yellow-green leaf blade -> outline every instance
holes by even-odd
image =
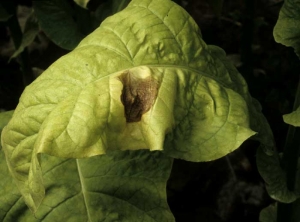
[[[299,127],[300,125],[300,107],[298,107],[297,110],[293,111],[292,113],[283,115],[283,119],[285,123],[292,125],[296,127]]]

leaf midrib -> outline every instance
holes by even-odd
[[[84,178],[81,171],[80,164],[78,159],[76,159],[76,164],[78,169],[78,173],[81,187],[82,187],[82,193],[84,201],[84,204],[86,209],[88,220],[90,222],[92,222],[90,213],[88,209],[86,194],[86,188],[84,182]]]

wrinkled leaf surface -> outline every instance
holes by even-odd
[[[259,104],[251,98],[245,81],[235,68],[226,58],[224,51],[214,46],[207,46],[203,41],[199,28],[189,14],[176,4],[168,0],[133,0],[124,10],[106,19],[101,26],[83,40],[76,49],[53,64],[24,91],[12,119],[3,131],[1,138],[10,170],[27,203],[34,212],[44,198],[43,178],[39,160],[40,153],[67,158],[81,158],[104,154],[112,150],[134,150],[138,149],[163,150],[169,156],[190,161],[207,161],[219,158],[238,148],[244,141],[258,132],[257,139],[272,147],[272,134],[266,121],[261,113]]]
[[[41,161],[43,170],[43,178],[46,191],[46,196],[34,216],[27,207],[17,188],[13,182],[5,162],[3,152],[0,150],[0,167],[1,171],[0,178],[0,220],[4,222],[18,221],[27,222],[32,222],[41,221],[45,222],[62,221],[87,221],[91,222],[102,221],[123,221],[134,222],[145,221],[149,222],[166,221],[175,221],[167,205],[165,187],[171,168],[172,160],[159,152],[152,153],[145,151],[117,152],[113,152],[109,154],[80,160],[72,159],[65,159],[42,155]]]

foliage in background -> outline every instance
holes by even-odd
[[[89,9],[89,1],[75,1],[77,4],[70,5],[69,1],[53,0],[48,0],[44,1],[33,1],[33,7],[37,17],[38,17],[41,28],[51,40],[59,46],[65,49],[70,50],[74,49],[85,36],[90,33],[107,17],[123,9],[129,2],[129,0],[114,0],[108,1],[94,8],[93,10]]]
[[[272,198],[278,201],[277,206],[270,206],[261,212],[261,221],[264,222],[275,221],[279,222],[286,221],[300,221],[299,213],[299,208],[298,204],[300,195],[300,179],[299,164],[300,144],[299,135],[300,137],[299,122],[300,116],[298,111],[300,104],[300,84],[298,84],[298,88],[295,96],[294,107],[294,112],[283,116],[283,120],[287,123],[291,125],[288,132],[284,149],[282,154],[275,154],[269,157],[259,150],[257,155],[258,169],[265,180],[268,192]],[[299,58],[299,46],[300,41],[299,34],[300,30],[299,27],[300,21],[299,19],[300,5],[299,1],[293,0],[286,0],[283,5],[280,11],[278,20],[274,29],[274,37],[276,41],[286,46],[292,46]]]

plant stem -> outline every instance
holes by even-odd
[[[282,203],[278,203],[277,208],[277,222],[292,222],[291,220],[292,218],[291,219],[292,211],[291,213],[292,207],[292,203],[288,204]]]
[[[299,158],[300,138],[300,129],[291,125],[290,124],[286,138],[285,147],[284,147],[282,163],[285,170],[286,170],[287,176],[287,186],[289,190],[293,191],[295,188],[296,174],[298,158]],[[300,80],[299,78],[296,95],[293,108],[293,111],[297,109],[300,105]]]
[[[291,191],[295,190],[297,174],[297,170],[298,160],[300,152],[300,128],[290,125],[287,133],[285,146],[284,148],[282,162],[282,166],[286,173],[286,177],[287,188]],[[277,222],[292,222],[291,219],[293,203],[287,204],[282,203],[278,203],[277,218]],[[300,78],[298,84],[293,110],[296,110],[300,105]]]
[[[285,151],[293,139],[295,132],[295,130],[296,128],[290,125],[289,124],[288,132],[286,137],[285,146]],[[300,80],[299,78],[297,89],[296,95],[293,107],[293,111],[297,109],[297,108],[300,104]],[[287,152],[284,152],[283,156],[283,160],[284,164],[288,163],[288,159],[286,158]]]

